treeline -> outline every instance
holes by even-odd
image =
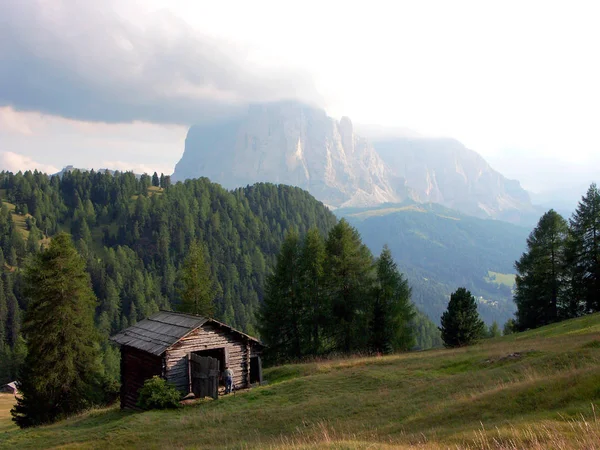
[[[23,269],[31,258],[49,245],[53,236],[62,231],[72,235],[78,253],[82,255],[97,303],[94,321],[103,336],[107,337],[161,309],[177,308],[181,302],[182,268],[193,242],[202,244],[213,287],[215,318],[250,334],[259,335],[257,316],[263,297],[267,278],[275,264],[287,230],[295,229],[302,237],[313,227],[325,236],[336,225],[336,218],[324,205],[299,188],[262,183],[228,191],[204,178],[172,184],[167,176],[136,176],[132,173],[84,172],[73,170],[54,177],[37,172],[0,173],[0,382],[16,379],[26,352],[21,330],[23,316],[29,302],[24,292]],[[119,360],[116,349],[103,343],[102,358],[108,373],[118,378]],[[432,335],[417,336],[418,343],[423,346],[440,338],[421,315],[414,326]]]
[[[559,214],[552,209],[543,215],[527,240],[527,250],[515,264],[517,270],[515,300],[518,308],[515,326],[517,330],[526,330],[562,320],[600,311],[600,192],[595,184],[592,184],[579,203],[577,208],[568,222]]]
[[[273,273],[267,280],[266,294],[260,316],[261,335],[266,343],[269,357],[278,362],[334,352],[348,353],[355,352],[389,353],[399,350],[408,350],[415,345],[412,321],[415,315],[414,307],[410,300],[410,289],[406,280],[399,272],[388,248],[384,247],[380,257],[375,260],[370,251],[362,242],[357,231],[343,219],[329,232],[326,240],[317,229],[309,230],[303,240],[294,230],[286,236]]]

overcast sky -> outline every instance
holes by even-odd
[[[595,2],[503,1],[302,1],[218,1],[107,0],[97,1],[55,0],[0,0],[0,169],[17,170],[35,167],[50,172],[67,165],[171,173],[182,152],[188,125],[234,114],[250,102],[294,98],[325,108],[332,117],[350,116],[354,123],[409,129],[425,136],[452,136],[483,155],[496,169],[534,192],[587,184],[600,174],[600,59],[598,55],[600,7]]]

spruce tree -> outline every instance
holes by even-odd
[[[203,246],[194,241],[190,245],[188,253],[183,263],[180,275],[181,288],[179,290],[179,295],[181,299],[179,307],[179,311],[208,317],[213,317],[214,313],[214,292],[210,269],[205,259]]]
[[[27,342],[27,355],[19,381],[21,396],[11,413],[15,422],[22,428],[51,422],[61,417],[81,411],[97,399],[100,370],[98,348],[98,337],[94,327],[94,311],[96,300],[90,285],[89,275],[85,271],[84,262],[75,249],[69,235],[61,233],[53,237],[48,249],[36,255],[25,271],[26,292],[29,302],[23,326],[23,332]]]
[[[152,176],[152,186],[156,187],[160,186],[160,180],[158,175],[156,171],[155,171]]]
[[[554,210],[550,210],[542,216],[535,228],[527,239],[527,250],[515,264],[517,272],[514,300],[517,306],[517,327],[521,330],[542,326],[559,320],[560,311],[563,307],[566,297],[564,289],[565,285],[565,254],[568,235],[568,226],[565,220]]]
[[[485,336],[485,325],[479,316],[475,299],[468,290],[462,287],[451,294],[447,310],[443,314],[441,318],[441,325],[440,330],[442,335],[442,339],[446,347],[459,347],[472,344],[481,338]]]
[[[411,322],[415,316],[414,308],[410,300],[411,291],[407,281],[397,269],[397,265],[394,261],[390,249],[385,245],[376,263],[376,283],[373,296],[371,323],[370,327],[371,349],[376,352],[385,353],[390,353],[397,350],[409,350],[415,342]]]
[[[570,294],[573,300],[582,305],[583,313],[588,313],[600,311],[600,191],[596,184],[592,184],[585,195],[579,203],[577,208],[570,221],[572,235],[570,240],[569,265],[572,271],[571,286],[572,290]]]

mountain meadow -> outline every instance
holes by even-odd
[[[206,401],[171,411],[127,412],[115,407],[93,410],[52,425],[20,431],[8,420],[6,409],[11,405],[4,394],[0,400],[0,448],[12,449],[63,448],[299,448],[411,448],[434,449],[450,448],[491,449],[596,449],[600,447],[600,424],[596,410],[600,397],[600,314],[594,314],[499,338],[489,339],[470,347],[412,352],[390,356],[344,358],[280,366],[265,370],[266,385],[212,401]]]

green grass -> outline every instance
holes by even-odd
[[[598,314],[526,332],[489,340],[468,348],[417,352],[391,356],[367,358],[360,357],[282,366],[264,370],[270,384],[215,401],[187,406],[177,411],[134,413],[113,408],[92,411],[56,424],[29,430],[10,430],[0,435],[0,448],[290,448],[463,448],[497,449],[520,448],[600,448],[600,422],[595,419],[593,407],[600,404],[600,318]]]
[[[10,410],[15,403],[15,399],[14,395],[10,394],[4,394],[0,393],[0,443],[2,434],[6,431],[14,430],[17,428],[14,424],[11,419]]]
[[[487,282],[499,285],[503,285],[508,287],[512,289],[515,284],[515,280],[516,274],[507,274],[490,271],[488,271],[488,276],[485,278]]]

